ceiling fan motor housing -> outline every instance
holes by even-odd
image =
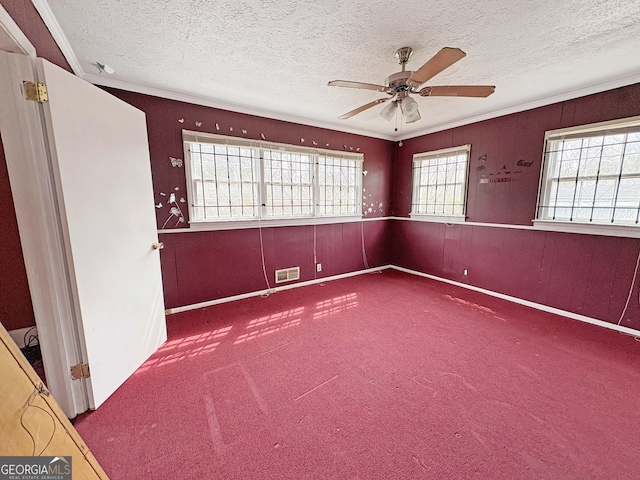
[[[396,89],[396,93],[400,91],[407,91],[411,88],[407,85],[407,81],[413,73],[412,71],[402,71],[396,73],[389,76],[385,81],[386,86]]]

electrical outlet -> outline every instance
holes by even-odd
[[[464,269],[463,274],[465,276],[469,275],[468,274],[468,270],[466,269]]]
[[[320,263],[318,263],[316,264],[317,272],[321,272],[322,270],[322,264]]]

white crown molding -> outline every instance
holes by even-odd
[[[640,82],[640,72],[625,77],[604,82],[526,103],[447,123],[404,134],[394,135],[378,133],[325,121],[320,121],[298,116],[240,105],[182,92],[108,78],[104,76],[85,73],[77,57],[55,17],[47,0],[32,0],[32,2],[76,75],[93,84],[194,104],[214,108],[309,126],[391,141],[407,140],[429,134],[540,107],[633,84]]]
[[[556,95],[536,100],[525,104],[517,105],[503,109],[472,117],[429,128],[408,134],[395,137],[394,140],[407,140],[421,136],[462,126],[507,115],[557,103],[630,85],[640,82],[640,72],[626,77],[612,80]]]
[[[524,104],[518,105],[472,117],[402,135],[390,135],[359,129],[351,128],[328,122],[323,122],[302,117],[238,105],[218,100],[165,89],[127,82],[92,74],[85,74],[82,78],[94,84],[158,97],[240,113],[278,120],[374,138],[397,142],[403,140],[407,140],[429,134],[536,108],[610,90],[640,82],[640,73],[633,75],[548,97]]]
[[[326,129],[392,141],[395,136],[374,133],[364,130],[346,127],[334,123],[318,121],[312,119],[239,105],[214,99],[166,89],[109,78],[101,75],[89,74],[84,71],[80,62],[53,13],[47,0],[31,0],[75,74],[84,80],[94,84],[167,99],[240,113],[278,120]]]
[[[346,128],[334,123],[319,121],[303,117],[266,110],[225,102],[219,100],[161,88],[109,78],[102,75],[86,74],[81,78],[93,84],[173,100],[239,113],[247,114],[275,120],[284,121],[309,126],[369,137],[392,141],[395,137],[354,128]]]
[[[85,74],[77,57],[52,11],[47,0],[30,0],[38,12],[67,61],[76,75],[83,78]]]
[[[5,33],[4,37],[8,37],[15,45],[9,51],[12,53],[22,53],[29,56],[34,57],[36,56],[36,50],[35,48],[5,9],[0,4],[0,29],[4,31]]]

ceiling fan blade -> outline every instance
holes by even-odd
[[[389,100],[389,98],[385,98],[381,99],[378,99],[361,106],[339,117],[342,120],[350,118],[376,105],[385,102]]]
[[[495,86],[435,86],[431,87],[429,86],[421,89],[418,93],[422,96],[442,96],[465,97],[487,97],[495,92]]]
[[[387,92],[389,88],[385,86],[373,84],[358,82],[339,80],[329,81],[328,84],[330,86],[336,86],[353,88],[364,89],[372,90],[382,92]]]
[[[442,71],[461,59],[467,54],[461,50],[462,49],[445,47],[443,48],[434,56],[421,67],[411,75],[407,82],[411,86],[416,87],[424,83]]]

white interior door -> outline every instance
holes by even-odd
[[[144,113],[44,60],[0,52],[0,124],[32,298],[42,347],[48,386],[67,414],[72,417],[88,408],[96,408],[124,382],[166,339],[166,332],[159,255],[152,247],[157,238],[145,117]],[[39,82],[47,84],[49,101],[41,104],[25,99],[23,82],[32,80],[36,70]],[[88,363],[91,376],[85,380],[71,380],[70,367],[77,362]]]
[[[89,383],[89,401],[92,408],[98,407],[167,339],[159,254],[152,246],[157,240],[157,232],[145,114],[139,110],[81,79],[42,59],[36,59],[39,82],[46,83],[49,100],[43,104],[46,129],[49,142],[69,268],[79,324],[79,334],[90,371]]]

